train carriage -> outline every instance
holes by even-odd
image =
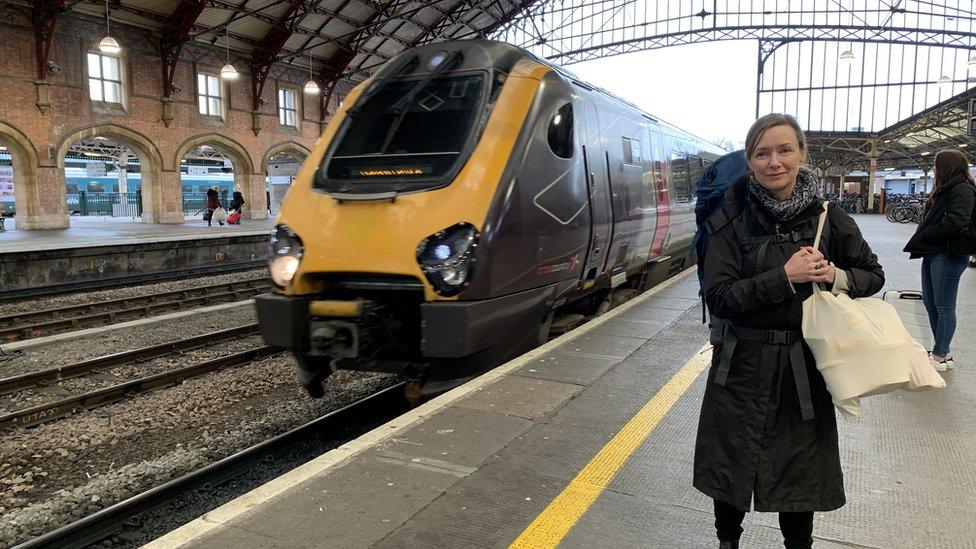
[[[457,380],[521,353],[544,341],[556,312],[571,311],[593,314],[609,303],[614,292],[642,290],[685,267],[694,226],[692,182],[706,165],[725,151],[663,122],[514,46],[490,41],[456,41],[429,45],[402,53],[350,93],[303,166],[280,211],[272,241],[271,274],[276,290],[255,300],[263,335],[267,343],[289,348],[299,361],[299,379],[314,397],[322,393],[321,380],[338,368],[407,373],[413,379]]]

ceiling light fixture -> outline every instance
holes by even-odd
[[[105,12],[107,33],[105,37],[101,39],[98,46],[99,50],[103,53],[114,55],[119,53],[121,49],[120,45],[116,39],[111,36],[110,29],[110,14],[108,0],[105,0]]]
[[[220,75],[223,80],[232,81],[237,79],[239,75],[235,67],[230,63],[229,56],[229,22],[225,28],[225,51],[227,63],[221,68]]]
[[[942,89],[946,90],[951,89],[953,82],[950,77],[946,75],[941,75],[937,82],[937,83]]]
[[[840,54],[839,59],[842,63],[849,65],[856,59],[856,57],[852,50],[847,50]]]
[[[320,89],[317,83],[314,81],[312,71],[312,58],[311,49],[309,49],[309,80],[305,83],[304,88],[304,93],[311,95],[316,95],[320,93]]]

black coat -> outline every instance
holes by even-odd
[[[209,189],[206,194],[207,199],[206,206],[207,210],[215,210],[222,206],[219,199],[219,195],[217,191],[213,189]]]
[[[240,211],[245,203],[242,193],[238,191],[233,192],[233,197],[230,206],[231,209]]]
[[[976,189],[965,176],[959,175],[946,182],[933,197],[933,202],[926,205],[924,216],[915,233],[906,245],[904,251],[910,253],[910,258],[917,258],[926,255],[944,253],[954,257],[962,257],[976,254],[976,212],[973,207],[976,203]]]
[[[747,511],[752,500],[759,511],[826,511],[841,507],[845,501],[835,416],[830,396],[810,350],[803,345],[815,418],[803,422],[787,346],[740,339],[733,354],[726,385],[713,383],[723,344],[715,346],[700,416],[694,463],[694,486],[708,496]],[[704,259],[706,303],[713,315],[745,328],[800,331],[802,318],[802,302],[813,293],[811,283],[795,284],[792,290],[783,265],[801,246],[811,245],[822,204],[814,204],[780,227],[766,209],[748,194],[744,177],[729,187],[724,207],[735,219],[713,233]],[[847,273],[851,297],[864,297],[878,292],[884,284],[884,273],[853,220],[840,208],[830,207],[821,248],[828,260]],[[797,241],[769,242],[764,265],[755,265],[758,245],[742,241],[746,238],[774,234],[795,231],[810,237]]]

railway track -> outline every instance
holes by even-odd
[[[0,415],[0,431],[34,426],[120,400],[131,394],[144,392],[177,384],[184,380],[217,370],[242,365],[256,359],[279,353],[280,349],[262,345],[247,350],[168,371],[123,382],[104,388],[87,392]],[[257,323],[97,358],[61,367],[0,379],[0,395],[44,386],[48,384],[128,364],[136,363],[204,347],[208,345],[259,333]]]
[[[247,299],[268,289],[267,277],[260,277],[163,293],[118,299],[22,313],[0,317],[0,341],[9,342],[29,339],[47,335],[151,316],[168,312],[180,311],[202,306]]]
[[[86,517],[19,545],[14,549],[33,549],[45,547],[80,548],[95,544],[132,529],[132,525],[139,523],[139,516],[169,504],[177,505],[178,501],[199,492],[212,493],[216,487],[230,482],[252,473],[258,465],[277,462],[274,458],[322,435],[336,440],[335,434],[394,417],[406,410],[403,394],[405,383],[399,383],[332,412],[294,429],[241,451],[181,477],[122,501]],[[335,448],[345,442],[341,439],[334,442]],[[250,482],[256,486],[262,482],[258,480]],[[316,454],[324,453],[325,449],[317,449]],[[353,438],[360,433],[353,433],[346,438]]]
[[[21,299],[42,297],[72,292],[98,290],[156,282],[162,282],[243,271],[262,268],[267,265],[267,260],[262,260],[245,261],[189,268],[163,272],[90,280],[11,290],[0,291],[0,304]]]

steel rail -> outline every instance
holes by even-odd
[[[127,309],[115,310],[31,324],[21,324],[0,329],[0,341],[9,342],[30,339],[59,332],[101,326],[106,324],[147,317],[167,312],[187,310],[189,308],[230,301],[242,301],[266,290],[266,287],[250,287],[227,291],[222,293],[176,299],[171,301],[153,303]]]
[[[125,530],[125,524],[133,518],[195,490],[212,488],[247,473],[256,465],[321,433],[336,433],[352,425],[363,425],[400,413],[404,408],[403,390],[405,383],[401,382],[327,414],[294,429],[220,460],[195,471],[115,504],[86,517],[16,546],[14,549],[34,549],[44,547],[55,547],[67,549],[86,547]]]
[[[0,303],[8,302],[33,297],[42,297],[80,291],[99,290],[148,283],[192,278],[261,268],[267,265],[267,259],[245,261],[181,269],[177,270],[92,280],[64,283],[20,289],[0,291]]]
[[[234,282],[227,282],[177,290],[161,293],[136,296],[38,310],[28,311],[0,316],[0,328],[10,327],[40,318],[61,315],[67,315],[96,312],[100,310],[122,310],[144,306],[171,300],[175,297],[186,298],[237,285],[249,288],[268,285],[268,278],[263,276]]]
[[[89,410],[99,406],[117,401],[132,393],[137,393],[177,384],[186,379],[199,376],[212,371],[244,364],[256,359],[280,353],[281,349],[269,346],[263,346],[199,363],[167,372],[160,373],[74,396],[57,401],[20,410],[0,416],[0,431],[34,426],[45,423],[85,410]]]
[[[145,361],[206,346],[207,344],[225,341],[258,332],[258,325],[254,323],[220,331],[167,342],[147,347],[107,355],[55,368],[12,376],[0,379],[0,394],[9,393],[27,388],[81,376],[92,371],[137,362]]]

